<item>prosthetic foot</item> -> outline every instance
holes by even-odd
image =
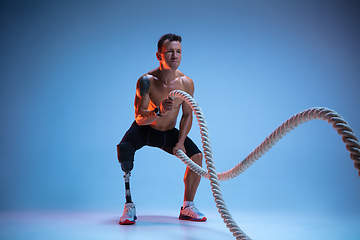
[[[137,219],[136,214],[136,208],[134,203],[126,203],[124,206],[124,211],[122,217],[120,219],[119,224],[122,225],[130,225],[135,224],[135,220]]]

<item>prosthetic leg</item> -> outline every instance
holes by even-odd
[[[130,171],[126,171],[124,176],[125,184],[125,194],[126,202],[124,206],[124,210],[123,214],[120,219],[119,224],[122,225],[130,225],[135,224],[136,219],[137,221],[136,211],[136,207],[134,203],[132,201],[130,190],[130,185],[129,181],[130,177]]]
[[[121,165],[122,170],[125,172],[124,178],[125,184],[125,194],[126,202],[124,206],[124,211],[122,216],[120,219],[119,224],[122,225],[128,225],[135,224],[135,220],[137,219],[136,214],[136,207],[134,203],[132,201],[130,190],[130,179],[131,173],[130,173],[133,168],[133,164],[134,154],[135,151],[133,147],[130,143],[120,143],[118,146],[118,158]]]
[[[132,201],[130,189],[130,180],[129,182],[131,174],[130,171],[126,171],[128,172],[125,172],[124,178],[125,182],[125,193],[126,203],[132,203]]]

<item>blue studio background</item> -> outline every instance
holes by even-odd
[[[31,210],[91,210],[122,211],[124,200],[123,174],[117,161],[116,146],[134,119],[133,105],[136,81],[141,75],[159,66],[155,56],[158,38],[165,33],[173,32],[183,37],[183,59],[179,69],[195,81],[195,98],[204,112],[208,125],[216,165],[219,172],[227,170],[242,160],[274,130],[291,116],[307,108],[321,106],[335,110],[347,120],[357,136],[360,137],[360,46],[359,3],[355,1],[284,0],[268,1],[255,0],[227,1],[135,1],[1,1],[0,108],[1,112],[0,157],[0,211]],[[300,126],[283,139],[244,173],[237,178],[220,184],[229,209],[250,212],[267,212],[302,213],[309,217],[319,214],[337,219],[360,216],[360,178],[339,135],[327,122],[316,120]],[[135,167],[131,179],[132,196],[139,209],[179,208],[183,199],[183,175],[186,167],[180,160],[157,149],[145,147],[136,153]],[[208,180],[202,179],[195,201],[200,209],[215,209]],[[194,117],[194,124],[189,136],[201,147],[200,135]]]

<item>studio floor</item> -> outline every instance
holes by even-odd
[[[228,240],[235,239],[226,227],[216,210],[205,211],[208,218],[208,222],[197,222],[181,221],[177,219],[177,212],[173,211],[156,212],[144,211],[138,215],[137,224],[129,226],[118,226],[118,219],[122,212],[46,212],[42,211],[36,212],[6,212],[0,213],[0,240],[49,240],[78,239],[90,240],[94,239],[111,240],[129,239],[134,240],[154,239],[189,240]],[[305,239],[322,240],[360,240],[360,220],[358,216],[335,219],[324,217],[278,214],[231,213],[241,229],[253,239],[301,240]]]

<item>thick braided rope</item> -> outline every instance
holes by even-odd
[[[218,211],[223,219],[225,224],[233,235],[238,240],[243,240],[250,239],[239,227],[236,223],[232,217],[225,204],[223,197],[221,193],[219,182],[213,160],[209,137],[206,124],[205,119],[200,108],[193,98],[188,94],[184,92],[176,90],[169,93],[168,97],[173,99],[176,97],[180,98],[184,100],[190,105],[194,112],[197,118],[200,128],[202,141],[204,152],[205,161],[207,165],[207,172],[208,178],[210,182],[211,187]],[[179,158],[182,159],[184,158],[186,163],[193,166],[195,165],[199,166],[193,162],[186,156],[182,150],[178,150],[176,153]],[[190,168],[198,174],[206,172],[206,170],[194,170]]]
[[[228,180],[237,176],[243,172],[276,144],[279,140],[296,127],[305,122],[316,119],[324,120],[330,123],[337,131],[346,145],[346,149],[350,152],[350,157],[354,162],[355,168],[359,170],[359,177],[360,175],[360,145],[358,140],[353,131],[345,120],[341,116],[331,109],[317,107],[319,108],[310,108],[299,113],[290,118],[280,126],[271,134],[254,150],[242,161],[233,168],[225,172],[217,174],[219,180],[222,181]],[[191,100],[193,104],[188,102],[190,106],[192,105],[197,108],[194,110],[195,114],[200,113],[202,115],[196,115],[198,120],[201,133],[204,129],[205,138],[201,137],[206,140],[207,140],[206,149],[209,149],[210,144],[207,130],[205,120],[201,111],[197,104],[190,95],[185,98],[186,95],[178,95],[175,97]],[[209,179],[209,176],[206,170],[200,167],[196,164],[184,154],[179,153],[178,157],[195,172],[205,178]],[[173,97],[177,93],[182,91],[176,90],[172,95]]]
[[[173,99],[176,97],[183,99],[188,103],[196,115],[200,130],[204,152],[206,162],[208,171],[202,168],[187,157],[183,151],[179,150],[175,154],[193,171],[201,176],[210,180],[216,204],[223,219],[229,229],[237,239],[249,239],[237,225],[232,218],[226,207],[222,197],[218,181],[226,181],[239,175],[243,172],[270,149],[284,136],[289,132],[301,124],[310,120],[319,119],[324,120],[331,124],[337,131],[346,145],[346,149],[350,152],[350,157],[354,162],[355,169],[359,170],[358,174],[360,177],[360,144],[353,131],[345,120],[338,114],[334,111],[326,108],[310,108],[299,113],[290,118],[280,126],[271,134],[252,152],[242,161],[233,168],[223,173],[216,173],[215,166],[213,161],[209,137],[206,122],[202,112],[195,100],[188,94],[180,90],[176,90],[169,93],[168,97]]]

